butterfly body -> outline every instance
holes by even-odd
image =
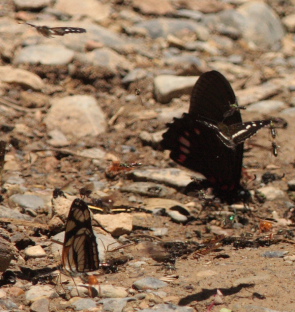
[[[89,272],[99,269],[99,261],[98,248],[95,235],[92,228],[90,211],[86,203],[77,197],[72,203],[66,224],[64,244],[62,254],[62,265],[65,270],[71,272]]]
[[[35,28],[39,33],[48,38],[50,38],[53,36],[64,36],[65,34],[76,33],[84,33],[87,31],[83,28],[75,27],[55,27],[41,26],[35,25],[28,23],[26,23],[26,24]]]
[[[184,114],[181,118],[174,118],[174,121],[168,125],[168,130],[163,134],[162,147],[171,151],[170,156],[175,162],[187,168],[200,173],[204,175],[214,189],[215,194],[226,201],[232,202],[238,193],[245,190],[240,183],[242,173],[243,151],[243,142],[254,134],[261,128],[271,123],[271,120],[254,121],[243,123],[241,118],[240,109],[231,109],[236,106],[237,101],[234,93],[228,81],[223,75],[216,71],[210,71],[201,75],[193,88],[190,103],[189,112]]]

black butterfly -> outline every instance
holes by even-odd
[[[55,35],[56,36],[62,36],[66,34],[75,33],[84,33],[87,31],[83,28],[73,27],[53,27],[51,28],[47,26],[41,26],[35,25],[28,23],[26,23],[26,24],[35,28],[38,32],[44,36],[49,38]]]
[[[87,272],[94,271],[99,269],[99,256],[97,242],[92,228],[90,211],[86,203],[81,199],[77,198],[72,203],[66,224],[65,235],[62,253],[62,265],[65,270],[69,272]]]
[[[211,71],[201,75],[193,89],[190,102],[189,112],[184,114],[181,118],[174,118],[173,123],[169,124],[167,132],[163,133],[162,147],[171,151],[170,156],[174,161],[194,171],[202,173],[213,188],[216,195],[225,201],[232,202],[240,198],[240,191],[245,191],[240,184],[242,170],[243,152],[243,142],[254,134],[261,128],[271,123],[271,120],[254,121],[243,123],[241,117],[240,110],[232,110],[232,108],[237,102],[235,95],[228,81],[223,75],[216,71]],[[229,110],[231,114],[226,114]]]

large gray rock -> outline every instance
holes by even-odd
[[[263,2],[254,2],[247,2],[241,6],[236,10],[225,10],[219,14],[220,20],[224,25],[236,28],[240,30],[243,38],[247,41],[250,47],[255,48],[273,49],[277,50],[280,46],[281,41],[284,35],[284,30],[279,18],[273,10],[268,5]]]

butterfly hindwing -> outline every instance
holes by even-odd
[[[95,235],[92,228],[90,211],[86,203],[82,200],[77,198],[72,203],[66,224],[65,235],[62,256],[62,262],[63,266],[67,271],[74,272],[85,272],[94,271],[99,268],[99,261],[98,248]]]
[[[202,174],[210,181],[212,185],[221,190],[233,190],[239,187],[242,167],[242,154],[243,150],[241,144],[234,149],[227,148],[216,134],[216,130],[207,126],[205,122],[193,120],[189,114],[184,114],[182,118],[175,118],[173,123],[168,125],[169,129],[163,136],[162,147],[171,151],[170,156],[175,162],[191,170]]]

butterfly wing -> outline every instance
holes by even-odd
[[[175,118],[172,124],[168,125],[168,131],[163,135],[162,148],[171,150],[170,157],[177,163],[192,170],[203,174],[212,185],[219,192],[233,191],[238,189],[240,185],[241,172],[242,166],[242,154],[243,150],[240,150],[240,146],[234,149],[228,148],[220,139],[216,134],[216,130],[210,127],[202,121],[194,120],[190,114],[183,114],[182,118]]]
[[[253,121],[237,124],[231,125],[229,129],[230,129],[232,139],[235,144],[239,144],[252,136],[257,133],[257,131],[266,126],[271,124],[273,120],[270,119],[266,120],[261,120]]]
[[[201,75],[193,88],[190,101],[189,114],[195,119],[206,120],[214,124],[222,122],[229,125],[242,122],[241,114],[239,110],[235,110],[231,115],[226,118],[224,116],[229,111],[230,111],[233,105],[237,104],[237,99],[231,86],[227,79],[220,73],[216,71],[210,71]]]
[[[52,35],[62,36],[66,34],[73,33],[84,33],[87,31],[83,28],[73,27],[52,27],[54,28],[50,28],[51,34]]]
[[[85,272],[94,271],[99,268],[99,260],[98,249],[95,235],[92,228],[90,211],[86,203],[82,200],[77,198],[72,203],[66,224],[64,244],[62,254],[62,264],[65,270],[72,272]]]

